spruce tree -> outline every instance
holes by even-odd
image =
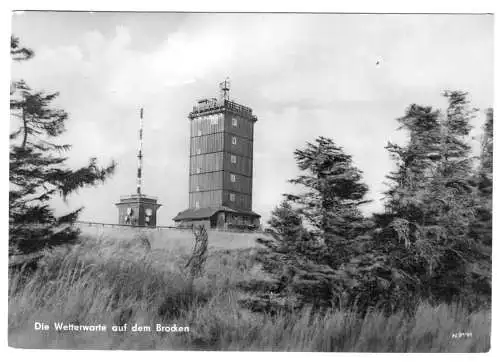
[[[268,222],[269,226],[266,230],[266,232],[272,235],[274,239],[278,243],[280,251],[293,253],[298,249],[305,249],[310,239],[309,234],[304,226],[302,217],[298,211],[294,208],[289,201],[283,200],[272,212],[270,220]]]
[[[474,221],[477,202],[474,190],[471,148],[467,141],[471,128],[470,121],[474,116],[475,110],[471,108],[465,92],[447,91],[442,94],[448,99],[448,108],[443,112],[427,107],[413,105],[408,108],[405,116],[399,120],[403,127],[409,134],[408,144],[404,146],[389,144],[387,148],[398,162],[398,170],[389,176],[393,184],[387,195],[387,205],[386,227],[394,232],[393,239],[386,233],[381,240],[394,265],[418,278],[424,295],[438,299],[450,300],[461,295],[468,276],[468,269],[481,255],[471,236],[471,226]]]
[[[65,131],[65,125],[68,120],[68,115],[64,110],[56,108],[52,104],[59,94],[32,90],[23,79],[11,82],[11,95],[10,106],[11,114],[9,194],[9,254],[24,254],[37,251],[46,247],[75,242],[79,231],[73,227],[73,223],[79,215],[81,208],[61,216],[56,216],[50,206],[51,199],[58,195],[65,199],[72,193],[82,187],[95,185],[105,180],[114,172],[115,162],[103,168],[99,167],[95,158],[91,158],[87,165],[74,170],[65,165],[67,158],[62,154],[70,149],[70,145],[60,144],[55,140]],[[31,49],[20,46],[19,38],[11,37],[11,56],[13,61],[25,61],[33,57],[34,53]]]
[[[476,296],[479,303],[483,303],[487,305],[491,303],[492,252],[492,225],[493,179],[493,109],[486,109],[486,121],[483,127],[482,149],[481,150],[479,166],[475,173],[476,199],[475,219],[471,226],[470,235],[474,242],[474,246],[475,258],[469,266],[467,284],[474,287],[471,292]]]
[[[472,233],[474,238],[481,241],[485,246],[491,246],[492,240],[492,208],[493,186],[493,109],[486,109],[486,120],[483,126],[483,132],[479,167],[476,173],[477,190],[478,194],[479,204],[476,211],[476,219]]]
[[[364,198],[368,188],[362,181],[362,172],[353,165],[351,156],[347,154],[329,138],[319,137],[313,142],[307,143],[305,148],[296,150],[294,155],[302,174],[289,181],[301,187],[301,193],[293,194],[285,194],[286,201],[276,208],[270,221],[272,233],[276,241],[259,241],[269,248],[263,253],[262,262],[266,270],[278,278],[279,283],[275,293],[295,307],[308,304],[321,308],[353,303],[358,295],[362,294],[368,284],[373,294],[379,294],[373,285],[375,278],[368,278],[369,282],[365,284],[358,271],[368,275],[378,268],[380,260],[366,249],[370,239],[369,233],[372,223],[362,215],[359,206],[368,201]],[[377,301],[368,299],[370,304]],[[369,265],[373,265],[376,269],[371,269]],[[365,307],[358,304],[360,309]]]
[[[304,173],[289,181],[293,184],[298,185],[305,191],[297,195],[287,194],[287,199],[297,205],[297,209],[311,229],[311,235],[319,245],[323,245],[329,251],[322,254],[322,258],[329,266],[338,266],[348,258],[351,250],[357,242],[361,242],[363,237],[370,226],[369,222],[362,214],[359,208],[362,204],[369,202],[364,198],[368,190],[366,183],[362,182],[362,172],[352,164],[352,157],[344,152],[342,148],[336,145],[333,140],[323,137],[318,137],[314,143],[307,143],[306,147],[295,151],[295,157],[298,167]]]
[[[19,38],[14,36],[11,36],[11,41],[10,52],[12,60],[17,61],[22,61],[30,59],[35,55],[34,51],[31,49],[22,46],[21,47]]]
[[[399,129],[407,132],[409,140],[408,145],[404,146],[388,143],[387,149],[397,164],[397,170],[389,174],[388,178],[391,182],[391,187],[387,193],[386,208],[394,217],[404,217],[411,216],[411,220],[420,220],[424,218],[422,214],[422,201],[419,197],[419,192],[425,189],[429,185],[431,173],[440,154],[440,139],[439,110],[435,110],[431,107],[425,107],[413,104],[408,107],[404,116],[398,119],[400,125]]]

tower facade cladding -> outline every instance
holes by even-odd
[[[199,100],[189,115],[190,127],[189,208],[179,213],[174,219],[181,226],[203,224],[211,228],[229,229],[233,228],[244,229],[253,229],[259,226],[259,215],[252,211],[253,146],[254,126],[257,119],[250,108],[229,100],[227,96]]]

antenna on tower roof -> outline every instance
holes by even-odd
[[[224,100],[229,100],[229,93],[231,85],[231,83],[228,76],[223,82],[222,81],[219,85],[220,91],[220,98]]]

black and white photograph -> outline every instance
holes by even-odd
[[[493,210],[494,29],[493,13],[390,13],[167,11],[89,11],[20,10],[11,12],[8,246],[8,330],[8,346],[12,349],[75,350],[426,353],[485,353],[491,350]]]

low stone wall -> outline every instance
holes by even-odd
[[[183,228],[167,226],[149,227],[139,227],[123,225],[89,222],[78,222],[74,224],[79,227],[83,235],[99,238],[109,238],[121,240],[126,240],[135,238],[139,235],[147,236],[152,248],[164,249],[168,250],[180,248],[184,249],[186,248],[191,249],[194,242],[194,236],[191,228]],[[209,242],[209,248],[218,250],[225,249],[258,248],[262,246],[256,242],[257,238],[262,238],[269,239],[270,236],[261,232],[253,232],[214,230],[208,230]]]
[[[118,224],[104,223],[96,222],[78,221],[73,224],[79,227],[89,227],[108,228],[120,230],[162,230],[167,229],[191,230],[191,227],[164,226],[149,227],[141,226],[128,225]]]
[[[78,221],[73,224],[79,227],[91,227],[106,228],[126,231],[127,230],[143,230],[147,231],[158,230],[177,230],[192,231],[192,226],[181,227],[183,226],[158,226],[154,227],[138,226],[131,225],[115,224],[95,222],[82,221]],[[250,234],[254,233],[259,234],[265,233],[261,230],[245,230],[236,228],[232,229],[228,229],[210,228],[209,222],[196,222],[194,226],[204,225],[209,230],[231,233],[237,233]]]

